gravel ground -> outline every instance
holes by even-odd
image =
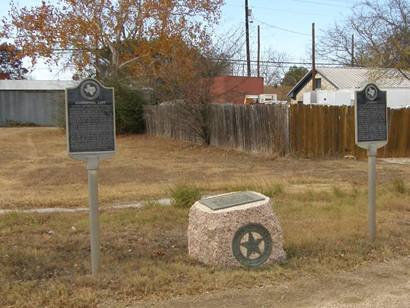
[[[186,297],[160,302],[152,302],[142,304],[136,307],[267,307],[367,307],[385,307],[408,308],[410,301],[410,256],[381,263],[364,265],[351,272],[342,272],[331,275],[324,275],[319,278],[303,276],[296,280],[285,284],[260,288],[251,288],[244,290],[233,290],[217,293],[210,293],[193,297]]]

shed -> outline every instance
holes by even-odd
[[[354,98],[354,93],[366,85],[371,82],[375,83],[378,87],[387,92],[387,97],[388,107],[393,108],[398,108],[405,107],[410,105],[410,81],[403,73],[396,69],[382,69],[354,68],[351,67],[347,68],[317,68],[315,80],[316,90],[312,92],[312,71],[310,71],[288,92],[288,97],[294,102],[298,102],[306,104],[345,105],[351,105]],[[405,72],[406,76],[410,76],[410,72]]]
[[[65,88],[75,87],[78,81],[69,80],[0,80],[0,126],[4,126],[10,123],[34,124],[44,126],[62,126],[65,119],[64,115],[65,93]]]
[[[218,76],[213,78],[210,89],[210,93],[213,103],[224,103],[243,104],[246,95],[259,95],[264,93],[264,82],[262,77],[254,77],[232,76]]]

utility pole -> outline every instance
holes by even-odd
[[[260,77],[260,27],[258,24],[257,31],[257,77]]]
[[[312,91],[315,91],[316,89],[315,76],[316,78],[316,67],[315,50],[315,23],[312,23]]]
[[[97,81],[100,77],[99,74],[99,48],[98,44],[99,46],[98,35],[95,39],[95,46],[96,50],[95,57],[95,63],[96,77]]]
[[[247,65],[247,76],[250,77],[251,75],[250,56],[250,51],[249,32],[249,17],[248,0],[245,0],[245,20],[246,38],[246,47]]]
[[[354,67],[354,45],[355,43],[354,38],[354,34],[352,34],[351,49],[351,66]]]

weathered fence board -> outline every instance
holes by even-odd
[[[355,146],[354,108],[350,106],[332,106],[295,104],[290,106],[286,105],[209,105],[209,125],[210,145],[237,149],[245,151],[275,153],[283,154],[290,153],[303,157],[342,157],[346,155],[351,155],[362,158],[366,156],[366,151]],[[175,105],[153,106],[146,107],[145,112],[148,133],[158,135],[195,142],[201,142],[201,136],[186,119],[190,117]],[[410,157],[410,108],[404,109],[389,109],[388,113],[389,125],[389,140],[387,145],[378,152],[379,157]]]
[[[279,153],[284,154],[288,151],[289,140],[288,127],[288,105],[251,105],[212,104],[208,106],[209,136],[209,143],[212,145],[246,151],[255,152]],[[193,107],[184,107],[180,105],[162,105],[158,106],[148,106],[144,108],[147,132],[149,134],[157,135],[194,142],[202,142],[201,134],[200,123],[203,118],[198,117],[197,111],[190,109]],[[196,121],[189,120],[196,117]]]
[[[358,148],[355,144],[354,108],[350,106],[325,106],[303,105],[292,105],[290,108],[290,124],[289,129],[292,137],[291,140],[290,151],[300,156],[308,157],[335,156],[353,155],[357,157],[366,157],[365,150]],[[379,150],[379,157],[410,157],[410,109],[402,108],[404,109],[389,109],[389,140],[387,145],[383,148]],[[299,134],[304,137],[298,137]]]
[[[342,106],[328,106],[306,105],[299,104],[290,106],[290,115],[291,119],[289,128],[291,135],[296,137],[291,139],[290,151],[299,156],[307,157],[336,156],[350,155],[361,156],[364,152],[355,146],[354,134],[354,113],[352,107]],[[297,134],[303,134],[303,138],[299,138]]]

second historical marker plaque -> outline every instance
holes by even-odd
[[[114,92],[112,88],[104,88],[97,80],[91,79],[86,79],[80,83],[78,87],[66,90],[67,129],[69,153],[74,154],[107,153],[115,153],[115,129]]]
[[[364,87],[364,89],[355,93],[355,141],[358,146],[367,150],[369,166],[368,175],[368,222],[369,232],[371,240],[375,240],[376,234],[376,163],[377,149],[387,144],[388,136],[387,105],[387,93],[381,90],[374,84],[370,83]]]
[[[356,103],[355,107],[356,121],[356,144],[367,149],[369,143],[379,143],[382,147],[387,141],[388,134],[387,123],[387,113],[386,92],[380,90],[375,84],[369,84],[361,91],[356,92]]]

